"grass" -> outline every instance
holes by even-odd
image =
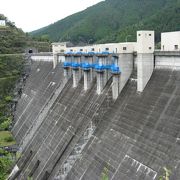
[[[8,146],[16,144],[15,143],[15,142],[12,135],[10,131],[0,131],[0,146]]]

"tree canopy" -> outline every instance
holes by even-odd
[[[82,42],[87,43],[114,42],[125,41],[126,35],[132,35],[127,40],[133,41],[135,40],[136,30],[156,30],[156,41],[160,41],[160,32],[167,31],[173,31],[180,30],[180,24],[176,22],[178,22],[180,18],[180,0],[149,0],[151,1],[143,0],[106,0],[95,5],[83,11],[79,12],[48,26],[32,32],[31,34],[36,37],[45,35],[49,35],[50,40],[55,41],[70,41],[76,44]]]

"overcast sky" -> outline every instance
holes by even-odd
[[[15,22],[16,26],[23,29],[25,32],[29,32],[40,28],[46,26],[74,13],[85,9],[90,6],[102,1],[103,0],[0,0],[0,13],[5,15],[10,21]]]

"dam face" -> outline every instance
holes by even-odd
[[[56,170],[56,166],[60,167],[63,163],[63,159],[65,160],[68,156],[73,151],[75,146],[85,132],[91,125],[96,126],[97,120],[97,116],[104,114],[111,101],[112,97],[109,93],[111,91],[111,87],[112,79],[110,79],[106,86],[101,95],[96,94],[96,84],[92,81],[91,87],[88,91],[84,91],[82,77],[77,88],[73,88],[72,78],[70,78],[66,84],[64,88],[49,110],[45,118],[38,129],[34,134],[32,139],[29,142],[27,146],[23,151],[23,157],[19,159],[17,164],[21,171],[18,177],[23,179],[29,176],[35,178],[40,179],[44,176],[49,176],[52,174],[56,175],[56,174],[59,169]],[[102,107],[106,105],[106,109]],[[54,163],[54,159],[56,159],[56,163]],[[86,141],[83,138],[82,141]],[[86,132],[89,134],[91,132]]]
[[[127,83],[125,87],[115,103],[104,116],[99,127],[101,130],[101,134],[97,131],[91,139],[80,160],[78,160],[71,170],[66,179],[98,179],[107,167],[107,174],[110,179],[118,180],[119,179],[125,179],[150,180],[157,179],[163,174],[162,167],[167,167],[171,170],[172,174],[170,177],[174,180],[179,178],[179,151],[179,129],[178,125],[180,118],[180,113],[179,109],[180,105],[180,72],[169,70],[155,70],[149,83],[142,94],[138,94],[136,91],[136,83],[132,81]],[[102,130],[101,128],[107,127]]]
[[[48,110],[46,110],[50,105],[51,107],[51,100],[55,98],[56,98],[55,92],[64,85],[63,70],[60,70],[62,69],[58,67],[54,70],[52,62],[35,61],[32,63],[31,70],[32,70],[31,74],[27,80],[22,94],[18,104],[17,105],[15,116],[15,124],[12,130],[12,132],[18,144],[21,144],[26,136],[28,134],[32,131],[32,127],[36,122],[37,118],[40,116],[45,116]]]
[[[92,47],[97,51],[109,46],[109,52],[87,53],[71,51],[70,47],[64,54],[64,62],[60,62],[57,54],[55,55],[54,66],[52,61],[46,61],[38,60],[37,53],[34,61],[32,56],[31,72],[26,82],[16,108],[15,119],[14,117],[15,124],[12,131],[20,147],[19,151],[21,155],[9,179],[26,179],[31,178],[37,180],[53,179],[60,180],[97,180],[101,179],[105,176],[112,180],[154,180],[165,174],[164,167],[170,171],[170,180],[177,180],[180,176],[180,79],[180,72],[175,62],[170,66],[164,68],[164,63],[167,62],[167,56],[159,54],[153,59],[154,54],[150,52],[149,45],[143,46],[134,53],[134,44],[126,45],[129,51],[124,53],[125,44],[111,44],[107,45],[101,45]],[[147,33],[148,42],[150,31],[146,32],[139,32],[142,38]],[[123,52],[114,52],[115,47],[124,49]],[[179,54],[175,53],[173,59],[180,59]],[[93,49],[87,46],[87,49]],[[62,53],[58,56],[62,57]]]

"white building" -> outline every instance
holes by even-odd
[[[90,46],[76,47],[68,47],[66,48],[66,52],[75,52],[73,53],[80,52],[94,52],[96,53],[103,52],[107,51],[105,52],[116,53],[132,53],[134,50],[135,45],[136,47],[136,43],[134,42],[127,42],[123,43],[117,43],[101,44],[95,44]]]
[[[6,26],[6,24],[5,20],[0,20],[0,26]]]
[[[64,53],[66,51],[67,47],[67,42],[55,42],[53,43],[52,44],[53,58],[53,67],[55,68],[58,62],[64,62],[65,61],[65,57],[63,56],[59,56],[56,54],[60,53]]]
[[[137,34],[137,42],[129,42],[117,43],[99,44],[94,44],[90,46],[74,47],[67,47],[66,44],[68,43],[64,42],[60,42],[52,43],[53,54],[56,54],[66,52],[75,52],[73,53],[80,52],[96,52],[94,53],[102,52],[107,51],[105,52],[116,53],[121,53],[125,54],[128,53],[132,53],[135,51],[137,51],[139,53],[153,53],[154,51],[154,31],[138,31]]]
[[[137,31],[137,36],[136,51],[139,53],[154,53],[155,40],[154,31]]]
[[[167,32],[161,33],[161,50],[164,51],[180,51],[180,31],[175,31],[177,32]]]
[[[52,46],[53,54],[60,53],[64,53],[66,49],[66,44],[68,43],[64,42],[56,42],[52,43]]]

